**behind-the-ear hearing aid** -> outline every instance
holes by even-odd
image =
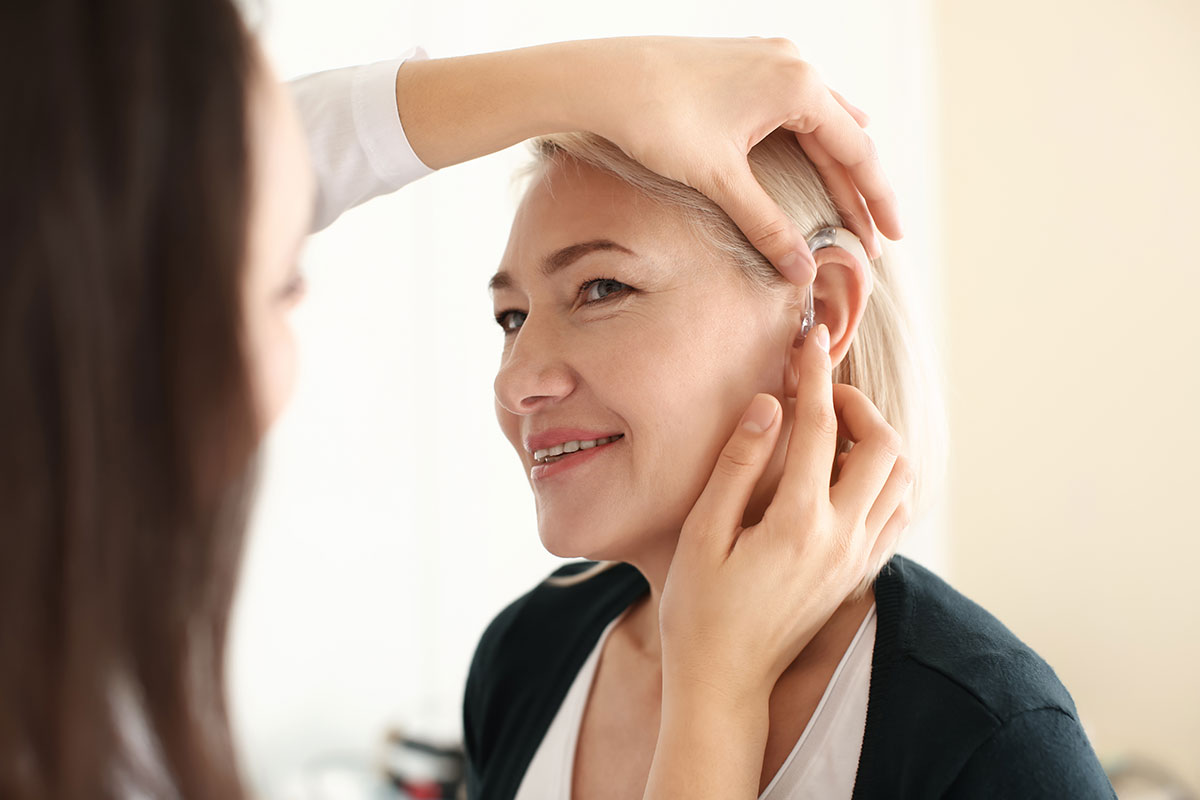
[[[869,259],[860,239],[852,232],[845,228],[829,226],[820,229],[806,239],[809,248],[812,253],[824,248],[834,246],[842,247],[858,258],[865,272],[864,279],[866,283],[868,297],[873,288],[873,279]],[[803,342],[815,324],[815,310],[812,286],[811,282],[806,290],[805,311],[798,340]]]

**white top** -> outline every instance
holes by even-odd
[[[806,727],[788,757],[762,794],[759,800],[833,800],[852,797],[865,728],[876,625],[876,610],[873,603],[842,658]],[[523,778],[514,800],[541,800],[570,797],[576,748],[585,708],[603,647],[619,616],[604,631],[568,691]]]
[[[395,92],[395,80],[399,69],[406,60],[428,58],[423,48],[414,47],[397,59],[316,73],[296,80],[290,84],[307,137],[318,188],[312,232],[321,230],[350,208],[377,196],[391,192],[434,171],[418,158],[408,141],[400,121]]]

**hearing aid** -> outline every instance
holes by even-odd
[[[828,226],[819,229],[805,240],[812,254],[821,249],[834,246],[842,247],[860,258],[860,262],[865,272],[864,278],[868,297],[873,288],[873,275],[869,266],[870,261],[860,239],[849,230],[841,227]],[[812,283],[810,283],[805,292],[805,308],[799,335],[796,341],[798,345],[806,339],[808,334],[815,325],[815,310]]]

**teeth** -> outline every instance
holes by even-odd
[[[623,437],[623,433],[614,436],[584,441],[572,441],[535,451],[533,455],[535,462],[544,462],[548,459],[554,458],[581,450],[586,450],[613,442]]]

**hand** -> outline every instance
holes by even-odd
[[[759,702],[768,697],[777,679],[853,590],[879,569],[907,523],[911,469],[901,453],[901,439],[864,395],[852,386],[831,384],[827,331],[820,325],[794,352],[788,392],[796,392],[795,416],[779,486],[760,523],[744,529],[740,525],[746,505],[775,448],[781,427],[780,403],[771,395],[757,395],[722,453],[709,482],[686,521],[667,577],[660,608],[665,687],[696,686],[723,694],[733,702]],[[831,486],[838,432],[854,443]]]
[[[895,197],[879,163],[871,138],[863,131],[867,116],[824,85],[816,70],[798,57],[796,47],[784,39],[715,39],[668,37],[630,37],[567,42],[456,58],[406,62],[395,78],[397,109],[410,145],[425,164],[437,169],[491,153],[531,137],[560,131],[589,130],[609,139],[647,167],[701,191],[717,203],[785,277],[804,287],[817,271],[803,235],[759,185],[748,165],[747,152],[777,127],[793,131],[832,194],[848,228],[858,235],[872,259],[881,253],[874,226],[893,240],[902,236]]]
[[[895,197],[879,163],[873,142],[862,128],[869,121],[866,115],[824,84],[816,69],[799,58],[797,48],[787,39],[712,39],[669,37],[642,37],[598,41],[592,44],[610,50],[606,68],[594,71],[579,97],[591,105],[586,127],[614,141],[629,155],[662,175],[690,185],[715,200],[779,271],[798,285],[808,285],[816,270],[803,235],[755,180],[746,160],[749,150],[777,127],[792,130],[832,194],[848,228],[858,235],[872,259],[881,253],[874,227],[893,240],[902,236]]]

